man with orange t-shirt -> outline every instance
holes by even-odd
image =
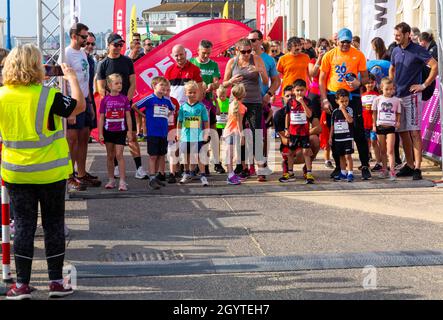
[[[371,174],[369,170],[369,152],[364,130],[362,111],[362,105],[359,88],[367,83],[369,79],[365,56],[362,52],[352,47],[351,44],[353,36],[349,29],[343,28],[338,33],[338,46],[332,50],[326,53],[322,60],[319,84],[323,108],[328,114],[328,123],[330,123],[330,115],[334,109],[338,108],[335,99],[335,95],[338,90],[343,89],[347,90],[350,94],[350,100],[349,107],[352,108],[354,116],[354,141],[356,142],[362,167],[362,179],[367,180],[371,178]],[[336,163],[336,168],[331,176],[335,176],[340,169],[340,164],[339,157],[334,150],[334,146],[332,146],[333,155]],[[360,73],[360,80],[358,76]]]
[[[310,59],[308,55],[301,52],[303,48],[301,39],[296,37],[291,37],[288,41],[288,48],[289,52],[280,58],[277,67],[277,71],[283,75],[283,79],[282,88],[286,88],[288,86],[293,85],[294,82],[299,79],[303,80],[307,83],[309,83],[309,67]],[[284,94],[282,89],[282,91],[282,97]]]

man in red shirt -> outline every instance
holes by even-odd
[[[187,101],[184,88],[185,83],[193,80],[197,82],[199,86],[201,94],[204,91],[202,86],[203,82],[200,69],[189,61],[188,61],[185,48],[181,45],[175,45],[172,50],[172,58],[174,59],[175,63],[166,70],[165,77],[171,82],[171,97],[175,97],[181,106]]]

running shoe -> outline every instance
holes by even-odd
[[[166,183],[161,180],[157,177],[153,180],[157,181],[155,182],[162,187],[166,187]],[[166,182],[166,179],[165,180]]]
[[[258,176],[258,177],[257,181],[262,183],[267,181],[267,180],[266,176],[262,175]]]
[[[87,174],[83,177],[77,177],[77,178],[80,182],[81,183],[87,187],[97,188],[101,186],[102,182],[100,180],[96,179],[95,180],[92,176],[88,176],[88,174]]]
[[[17,288],[16,284],[13,284],[13,285],[7,293],[6,295],[6,299],[9,300],[31,300],[32,298],[31,293],[32,291],[29,285],[25,284],[24,284],[19,288]]]
[[[209,186],[208,180],[207,180],[206,176],[201,176],[200,178],[202,186],[205,187]]]
[[[371,170],[373,172],[379,172],[383,169],[382,164],[381,166],[378,162]]]
[[[70,295],[74,293],[73,288],[67,285],[60,284],[57,282],[51,282],[49,286],[49,298],[62,298]]]
[[[389,174],[388,171],[384,170],[381,170],[378,177],[380,179],[385,179],[389,178]]]
[[[327,160],[326,162],[325,160],[325,166],[324,164],[325,168],[331,169],[334,169],[334,167],[331,160]]]
[[[413,169],[406,164],[400,169],[401,170],[397,173],[397,177],[412,177],[414,174],[414,169]]]
[[[334,179],[339,176],[341,172],[340,168],[337,168],[337,166],[331,174],[330,173],[330,178],[333,179]]]
[[[227,184],[230,185],[240,185],[241,183],[241,182],[238,176],[234,174],[232,177],[227,179]]]
[[[367,180],[371,179],[372,176],[370,171],[368,167],[364,166],[361,171],[362,171],[362,178],[363,180]]]
[[[180,181],[180,184],[185,184],[191,181],[192,181],[192,176],[189,174],[185,173]]]
[[[80,181],[74,177],[71,177],[68,181],[68,191],[70,192],[85,191],[87,190],[87,186],[81,183],[81,181]]]
[[[119,184],[119,191],[128,191],[128,189],[127,185],[124,181],[120,181]]]
[[[159,181],[164,182],[166,182],[166,174],[164,174],[158,173],[156,177]]]
[[[347,177],[347,181],[350,183],[354,182],[355,178],[353,174],[348,174]]]
[[[155,179],[153,179],[149,181],[147,185],[149,189],[155,190],[159,190],[161,187],[157,182],[157,180]]]
[[[284,183],[288,183],[289,181],[289,177],[290,177],[289,173],[284,173],[282,177],[279,180],[279,182]]]
[[[254,165],[250,165],[249,170],[249,176],[252,177],[257,175],[255,168],[255,167]]]
[[[390,176],[389,180],[393,182],[397,180],[397,178],[395,172],[391,172],[390,175]]]
[[[306,184],[314,184],[315,180],[315,179],[312,173],[310,172],[309,171],[306,175]]]
[[[136,179],[145,180],[149,179],[149,177],[145,170],[144,170],[142,166],[138,168],[135,174],[135,177]]]
[[[221,164],[218,164],[214,166],[214,171],[218,173],[219,174],[225,174],[226,172],[226,171]]]
[[[339,181],[343,181],[347,180],[348,175],[344,174],[342,174],[341,172],[336,176],[334,177],[334,181],[338,182]]]
[[[413,180],[416,181],[423,180],[422,171],[419,169],[415,169],[413,173]]]
[[[116,184],[115,181],[111,180],[105,185],[105,189],[112,190],[110,189],[114,189],[116,188]]]
[[[176,184],[177,182],[176,176],[174,174],[170,173],[168,179],[168,184]]]

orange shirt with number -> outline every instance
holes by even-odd
[[[348,52],[342,52],[338,47],[326,53],[322,60],[321,71],[328,74],[327,83],[327,88],[329,91],[336,92],[340,89],[344,89],[350,92],[355,90],[348,85],[345,79],[347,74],[351,73],[357,76],[362,72],[367,70],[366,59],[362,52],[352,47]]]

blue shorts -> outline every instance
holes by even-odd
[[[91,103],[87,100],[86,101],[86,111],[77,115],[76,118],[76,124],[74,125],[69,125],[68,123],[67,129],[78,130],[85,129],[83,128],[88,128],[92,129],[97,127],[96,123],[92,120],[92,116],[90,112]]]
[[[367,129],[365,129],[365,136],[367,140],[376,141],[377,141],[377,133],[371,130]]]

